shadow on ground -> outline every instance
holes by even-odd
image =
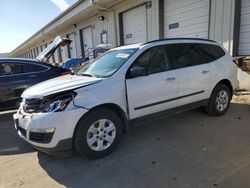
[[[32,152],[34,151],[31,146],[30,146],[23,140],[17,135],[17,132],[14,127],[13,115],[14,111],[9,111],[7,112],[1,112],[0,115],[0,156],[3,155],[11,155],[27,153]]]
[[[146,122],[139,122],[132,125],[130,134],[125,136],[121,143],[113,154],[105,158],[94,160],[89,160],[74,153],[69,158],[60,158],[52,157],[42,153],[38,153],[38,158],[40,166],[46,171],[49,176],[59,183],[67,187],[81,187],[96,188],[100,187],[105,188],[117,187],[121,188],[136,187],[185,187],[190,188],[197,187],[250,187],[250,159],[250,106],[241,104],[232,104],[227,114],[221,117],[214,117],[208,116],[199,110],[192,111],[176,115],[171,117],[154,119]]]

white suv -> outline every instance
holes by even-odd
[[[218,116],[224,114],[228,109],[234,90],[238,87],[237,68],[228,52],[220,45],[213,41],[201,39],[164,39],[150,42],[119,47],[109,51],[93,61],[88,63],[75,75],[69,75],[49,80],[36,85],[26,90],[22,95],[23,100],[18,111],[14,116],[15,124],[18,134],[38,150],[51,154],[62,154],[74,148],[83,155],[92,158],[102,157],[110,153],[120,141],[122,132],[127,130],[130,120],[153,115],[168,115],[194,108],[203,107],[208,114]]]

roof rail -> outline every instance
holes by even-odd
[[[147,42],[143,43],[142,45],[148,44],[156,42],[166,41],[175,40],[192,40],[201,41],[205,41],[217,43],[216,41],[208,39],[198,38],[166,38],[164,39],[160,39],[154,40]]]

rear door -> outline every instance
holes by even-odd
[[[178,78],[175,70],[172,70],[172,67],[168,59],[167,55],[165,51],[166,50],[165,46],[158,46],[149,49],[144,52],[137,58],[128,71],[126,78],[127,93],[129,110],[130,118],[132,119],[150,114],[172,108],[177,106],[177,101],[174,99],[177,97],[178,89],[177,85],[178,81]],[[134,66],[143,67],[147,70],[149,76],[144,76],[132,78],[129,75],[130,69],[134,67]]]
[[[0,101],[3,102],[7,102],[12,104],[10,105],[15,105],[20,99],[20,97],[23,91],[27,88],[35,84],[45,80],[50,76],[43,73],[49,69],[49,68],[45,66],[37,65],[31,63],[11,62],[2,62],[0,66],[1,66],[0,83],[1,97]]]
[[[1,65],[2,72],[0,76],[1,100],[0,98],[1,103],[5,101],[5,105],[10,105],[6,107],[8,107],[15,106],[19,99],[24,89],[28,87],[29,84],[27,83],[28,75],[24,74],[24,67],[22,63],[12,62],[3,62]]]
[[[203,44],[189,43],[184,43],[180,44],[172,44],[168,46],[168,51],[171,57],[171,61],[175,64],[175,67],[178,79],[178,90],[179,104],[180,106],[203,100],[208,99],[210,94],[211,89],[211,68],[212,68],[209,64],[210,61],[212,61],[212,58],[206,55],[199,47]]]

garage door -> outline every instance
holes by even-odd
[[[144,5],[142,6],[141,6],[125,12],[122,14],[123,26],[123,36],[124,44],[130,44],[135,43],[144,42],[147,40],[146,15],[146,6]]]
[[[87,28],[81,30],[82,39],[82,43],[84,51],[84,55],[87,56],[89,56],[90,59],[93,58],[93,52],[92,54],[93,48],[93,42],[92,33],[92,29],[91,27],[87,27]]]
[[[184,37],[199,38],[208,38],[209,18],[209,0],[165,0],[164,3],[164,34],[166,38]]]
[[[241,17],[240,30],[239,47],[239,55],[250,55],[250,1],[248,0],[242,0],[241,5]]]

